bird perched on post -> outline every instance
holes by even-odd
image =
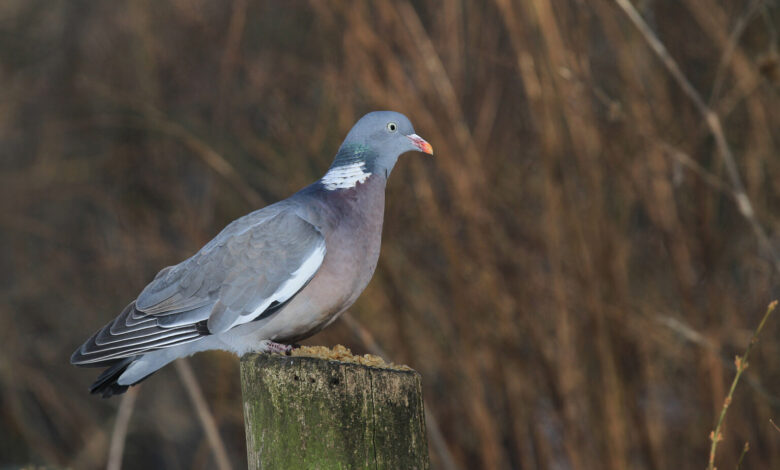
[[[433,154],[431,145],[416,134],[410,121],[397,112],[382,111],[367,114],[356,123],[347,135],[327,173],[319,180],[286,199],[253,212],[232,222],[193,256],[177,265],[164,268],[118,316],[98,331],[71,356],[71,363],[78,366],[107,367],[89,390],[107,397],[124,392],[173,360],[206,350],[221,349],[241,355],[249,351],[282,352],[291,350],[289,344],[313,335],[332,322],[358,298],[374,273],[380,250],[386,181],[399,156],[409,150]]]

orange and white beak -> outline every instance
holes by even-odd
[[[422,152],[433,156],[433,149],[431,145],[426,141],[422,138],[416,134],[410,134],[405,136],[410,139],[415,146]]]

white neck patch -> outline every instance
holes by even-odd
[[[331,168],[322,178],[321,181],[325,188],[329,190],[353,188],[359,183],[364,183],[372,173],[366,171],[365,162],[356,162],[347,165],[343,165]]]

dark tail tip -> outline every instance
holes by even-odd
[[[117,383],[119,377],[137,357],[130,357],[121,360],[104,371],[91,386],[89,390],[91,394],[101,394],[103,398],[108,398],[114,395],[118,395],[126,392],[129,387],[128,385],[121,385]]]

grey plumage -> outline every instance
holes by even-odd
[[[380,249],[386,180],[400,154],[414,149],[432,154],[431,146],[416,135],[409,120],[399,113],[385,111],[366,114],[350,131],[325,176],[287,199],[253,212],[232,222],[192,257],[177,265],[164,268],[119,315],[96,333],[73,354],[71,361],[74,365],[108,367],[92,386],[90,391],[108,396],[123,392],[176,358],[211,349],[224,349],[240,354],[253,350],[260,351],[308,337],[325,327],[354,302],[366,286],[374,272]]]

